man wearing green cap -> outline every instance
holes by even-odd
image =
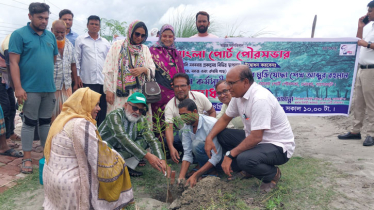
[[[148,109],[145,96],[141,93],[135,91],[128,99],[123,108],[116,109],[108,114],[98,129],[103,140],[107,142],[109,146],[113,148],[124,158],[129,171],[130,175],[135,177],[143,175],[143,173],[135,170],[136,167],[141,159],[145,158],[151,165],[153,167],[163,173],[166,171],[166,161],[162,159],[164,158],[160,143],[152,131],[145,116]],[[151,149],[151,152],[146,151],[147,147]]]

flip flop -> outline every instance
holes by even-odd
[[[19,148],[20,145],[12,140],[11,139],[7,139],[7,143],[9,147],[14,148]]]
[[[3,153],[0,153],[0,155],[2,155],[14,157],[23,157],[23,156],[22,152],[16,150],[12,148],[12,149],[7,150]]]
[[[13,140],[17,141],[21,141],[21,137],[15,133],[12,135],[11,135],[10,139]],[[15,136],[15,138],[12,138],[12,136]]]
[[[143,167],[146,165],[146,161],[143,159],[141,159],[138,164],[138,166]]]

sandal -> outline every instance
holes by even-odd
[[[144,159],[140,159],[142,160],[139,160],[138,166],[143,167],[146,165],[146,161]]]
[[[134,170],[130,168],[128,168],[129,175],[132,177],[139,177],[143,175],[143,172],[141,172]]]
[[[248,179],[254,177],[254,176],[244,171],[239,171],[241,172],[238,172],[227,178],[227,182],[233,181],[236,180]]]
[[[15,140],[7,139],[7,145],[11,148],[19,148],[20,145],[17,143],[13,141]]]
[[[32,162],[32,159],[22,159],[21,173],[28,174],[32,174],[33,172],[33,167],[31,166],[25,166],[25,162],[29,161]],[[31,171],[25,170],[23,169],[31,169]]]
[[[0,153],[0,155],[2,155],[14,157],[23,157],[23,153],[20,151],[14,150],[16,149],[10,148],[12,149],[7,150],[3,153]]]
[[[21,137],[15,133],[11,135],[10,139],[13,140],[17,141],[21,141]]]

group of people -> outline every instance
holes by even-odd
[[[87,23],[88,33],[80,36],[71,30],[74,16],[70,10],[62,10],[59,15],[60,19],[53,22],[51,32],[46,30],[49,17],[49,6],[44,3],[32,3],[29,7],[29,23],[11,34],[5,56],[6,63],[11,75],[2,74],[0,105],[0,154],[21,157],[9,140],[22,138],[23,159],[21,168],[23,173],[32,173],[31,152],[34,130],[37,125],[46,160],[43,174],[45,193],[44,207],[48,209],[68,208],[120,209],[134,202],[130,178],[144,175],[136,168],[149,164],[163,174],[168,173],[167,157],[182,166],[177,180],[193,187],[201,179],[208,176],[217,176],[221,169],[227,176],[229,181],[254,177],[261,180],[260,191],[268,192],[275,188],[281,177],[280,165],[285,164],[293,155],[295,148],[294,136],[285,112],[271,92],[255,82],[251,70],[245,65],[234,66],[226,75],[226,79],[218,82],[215,86],[218,99],[224,104],[218,116],[212,104],[204,94],[191,90],[190,79],[184,70],[183,61],[175,46],[175,30],[170,24],[163,25],[158,33],[159,39],[151,48],[143,44],[149,35],[145,22],[136,20],[129,25],[126,39],[117,41],[111,44],[99,34],[101,19],[97,16],[89,16]],[[348,134],[340,135],[338,139],[361,139],[360,132],[366,110],[370,124],[364,146],[374,146],[372,129],[373,93],[370,79],[374,65],[371,61],[374,47],[370,44],[373,39],[373,29],[366,38],[358,41],[358,45],[363,46],[360,57],[360,67],[355,88],[354,127]],[[161,90],[161,100],[150,104],[142,91],[143,85],[154,77]],[[196,16],[197,37],[217,38],[208,32],[210,14],[199,11]],[[23,104],[24,119],[20,138],[14,133],[15,95],[19,104]],[[155,114],[162,116],[166,124],[164,133],[154,132]],[[368,22],[374,20],[374,0],[368,4]],[[359,19],[357,37],[362,38],[365,16]],[[167,155],[162,148],[163,141],[167,148]],[[188,171],[191,164],[197,165]]]

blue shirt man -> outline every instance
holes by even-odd
[[[41,35],[32,29],[29,22],[27,25],[13,32],[10,38],[9,45],[9,54],[16,54],[20,56],[19,64],[20,76],[22,87],[26,92],[55,92],[56,90],[53,79],[54,65],[54,56],[58,55],[58,50],[56,40],[54,36],[50,31],[44,30]]]
[[[76,39],[79,35],[71,30],[73,23],[74,14],[69,10],[68,9],[64,9],[59,12],[59,19],[65,22],[66,28],[66,36],[65,36],[73,45],[75,48],[75,41]]]
[[[198,114],[197,107],[195,103],[192,99],[184,99],[178,106],[180,115],[183,122],[185,122],[185,126],[181,129],[182,135],[182,142],[184,153],[181,169],[179,177],[179,181],[185,179],[187,171],[191,163],[195,160],[200,167],[186,182],[192,187],[196,184],[197,180],[200,176],[214,175],[215,172],[213,168],[219,164],[222,158],[222,149],[216,137],[213,139],[217,152],[218,153],[212,152],[212,156],[210,159],[207,155],[204,149],[206,136],[207,137],[217,120],[216,118],[204,115]]]
[[[66,35],[66,37],[73,45],[74,47],[75,45],[75,41],[78,36],[79,36],[78,34],[74,32],[70,29],[70,33],[69,31]]]
[[[55,36],[50,32],[46,30],[48,23],[50,13],[48,4],[35,2],[30,4],[28,14],[30,21],[27,25],[13,32],[10,38],[9,47],[10,68],[16,96],[18,103],[23,105],[23,109],[24,119],[21,132],[22,140],[22,148],[24,152],[24,157],[21,169],[21,173],[33,173],[31,153],[34,136],[35,126],[39,123],[39,135],[43,148],[49,131],[55,101],[55,97],[54,93],[56,90],[53,78],[54,68],[54,63],[58,54],[58,49]]]

